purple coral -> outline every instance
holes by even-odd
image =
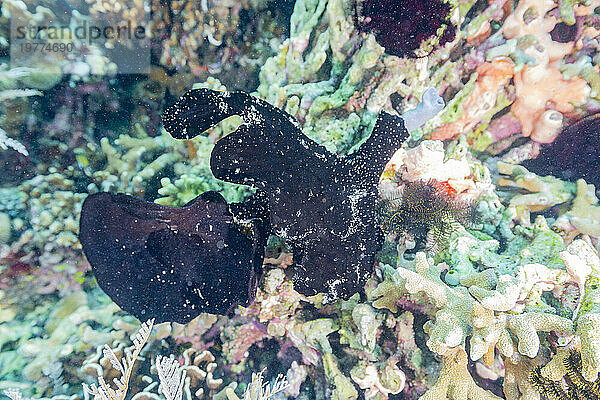
[[[449,3],[439,0],[355,0],[354,7],[354,24],[362,32],[374,33],[378,43],[383,46],[388,54],[399,56],[415,56],[414,51],[418,49],[422,42],[437,35],[438,29],[445,25],[446,27],[439,39],[440,46],[454,39],[456,27],[450,21],[450,14],[452,7]]]

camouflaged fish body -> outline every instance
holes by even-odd
[[[376,204],[378,179],[387,161],[408,136],[401,118],[385,113],[381,114],[371,135],[353,155],[347,158],[337,157],[303,134],[293,117],[263,101],[241,92],[226,93],[203,89],[191,90],[164,114],[164,126],[175,138],[190,138],[202,133],[218,122],[232,115],[239,115],[244,121],[237,130],[217,142],[211,156],[211,168],[215,177],[229,182],[252,185],[267,193],[270,216],[269,223],[273,233],[285,239],[293,247],[296,270],[294,285],[299,292],[308,295],[324,292],[329,299],[346,298],[358,291],[371,274],[374,254],[380,247],[382,236],[377,224]]]
[[[122,194],[99,193],[88,196],[82,206],[79,237],[86,256],[91,265],[99,285],[120,307],[141,319],[155,317],[157,322],[172,321],[187,323],[201,312],[224,314],[235,304],[246,305],[253,301],[262,264],[265,239],[260,233],[260,226],[256,225],[250,237],[239,229],[223,197],[215,192],[206,192],[184,207],[176,208],[159,205]]]
[[[140,319],[157,318],[157,322],[168,321],[187,322],[202,312],[223,314],[238,304],[246,305],[253,300],[260,275],[266,238],[270,232],[281,237],[293,248],[295,265],[294,288],[305,296],[324,292],[328,301],[351,296],[362,288],[371,274],[376,251],[380,248],[383,238],[377,219],[377,183],[387,161],[408,136],[402,118],[385,113],[380,115],[372,134],[352,156],[341,159],[304,135],[293,117],[263,101],[241,92],[228,93],[204,89],[190,90],[164,113],[163,118],[164,128],[175,138],[193,138],[229,116],[240,115],[244,121],[236,131],[219,140],[211,153],[210,165],[214,176],[225,181],[254,186],[258,193],[243,203],[229,204],[216,192],[206,192],[183,208],[164,207],[128,196],[103,193],[91,196],[84,202],[80,225],[80,241],[100,285],[117,304]]]

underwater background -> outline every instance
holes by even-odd
[[[30,398],[118,400],[271,399],[429,399],[477,400],[600,399],[600,161],[600,0],[117,0],[0,0],[0,399],[22,400]],[[138,319],[121,309],[99,286],[79,242],[79,219],[84,199],[98,192],[124,193],[165,206],[182,207],[206,191],[218,191],[229,204],[251,199],[255,188],[215,179],[210,161],[214,145],[246,123],[242,115],[227,118],[202,135],[176,140],[161,118],[191,88],[228,96],[227,91],[244,91],[291,115],[305,135],[328,150],[332,160],[352,160],[374,131],[386,135],[377,118],[389,114],[403,117],[409,138],[398,143],[392,158],[370,153],[360,167],[385,165],[368,201],[378,204],[377,220],[360,221],[378,229],[343,243],[339,258],[354,256],[366,245],[375,248],[365,281],[342,283],[340,298],[302,293],[298,280],[346,272],[326,262],[299,269],[293,243],[284,233],[310,219],[311,207],[267,238],[255,300],[221,315],[202,313],[187,324]],[[281,181],[302,182],[313,172],[310,165],[292,170],[281,169]],[[317,176],[317,180],[359,179],[363,170],[332,169],[347,176]],[[444,105],[433,113],[423,112],[428,93]],[[340,219],[337,223],[352,231],[355,221]],[[240,277],[223,273],[222,281],[234,281]],[[325,238],[309,247],[330,245]]]

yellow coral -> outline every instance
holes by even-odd
[[[462,400],[497,400],[501,399],[490,392],[477,386],[467,369],[467,355],[464,349],[459,347],[447,353],[443,358],[443,364],[439,379],[419,400],[439,400],[443,399]]]

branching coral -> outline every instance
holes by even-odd
[[[202,79],[210,75],[216,75],[232,84],[236,84],[239,89],[253,87],[255,78],[253,72],[264,63],[264,59],[274,53],[268,40],[273,39],[277,41],[285,28],[277,18],[282,11],[277,9],[267,10],[266,3],[257,1],[239,2],[224,0],[211,0],[200,2],[181,0],[166,2],[152,0],[152,11],[156,44],[160,48],[159,63],[170,70],[176,70],[181,79],[185,79],[186,75]]]
[[[597,254],[587,245],[579,250],[582,242],[578,241],[571,244],[563,254],[568,261],[568,272],[538,264],[519,265],[514,274],[490,275],[490,270],[463,276],[459,285],[452,287],[442,281],[441,275],[448,267],[445,263],[436,264],[423,253],[417,253],[414,263],[400,262],[396,271],[372,292],[375,307],[385,307],[394,310],[401,294],[406,292],[411,295],[421,292],[433,303],[435,309],[429,313],[431,319],[423,327],[428,336],[427,345],[434,352],[444,357],[444,363],[451,361],[460,352],[467,356],[461,348],[469,338],[469,355],[472,360],[483,359],[484,363],[491,365],[496,357],[502,356],[506,362],[517,365],[521,356],[533,358],[540,357],[543,353],[541,343],[547,336],[539,336],[538,332],[553,332],[568,337],[576,337],[582,344],[583,376],[594,379],[598,363],[596,359],[598,338],[592,326],[597,322],[595,294],[598,288],[592,274],[587,278],[585,291],[580,294],[582,304],[577,319],[571,310],[572,319],[557,314],[557,310],[544,302],[542,292],[561,293],[574,279],[579,269],[580,282],[586,272],[598,266]],[[529,375],[514,371],[516,377],[505,380],[505,391],[533,391],[532,386],[522,381]],[[448,398],[461,399],[466,395],[458,393],[447,386],[455,380],[451,380],[438,383],[423,398],[435,398],[442,395],[435,390],[448,391]],[[390,296],[391,291],[385,289],[385,285],[396,287],[399,292],[386,300],[376,296]],[[582,254],[581,259],[575,260],[573,254]],[[470,383],[462,386],[476,390]],[[518,380],[518,389],[512,385]],[[577,304],[566,303],[571,308]],[[519,254],[526,259],[527,254]],[[442,377],[446,368],[444,364]],[[546,254],[554,254],[556,250]],[[584,262],[588,267],[581,266]]]
[[[168,357],[157,355],[150,368],[150,373],[155,373],[159,376],[160,385],[147,375],[141,376],[136,376],[132,366],[137,360],[146,342],[152,342],[169,336],[170,330],[168,325],[156,326],[152,333],[153,319],[143,324],[133,340],[133,345],[128,347],[122,342],[114,349],[105,344],[99,348],[96,354],[86,360],[81,368],[82,372],[91,374],[96,376],[100,386],[93,384],[89,387],[84,384],[84,390],[96,398],[115,400],[123,400],[129,388],[130,379],[150,383],[131,398],[138,399],[159,399],[158,394],[151,391],[158,389],[168,400],[181,400],[184,394],[187,400],[210,398],[225,398],[225,389],[235,389],[235,383],[220,390],[224,380],[213,377],[216,367],[215,358],[210,351],[206,350],[199,352],[192,348],[185,350],[182,356],[183,365],[172,355]],[[118,389],[113,389],[110,384],[105,381],[112,378]]]
[[[225,182],[215,179],[210,171],[208,154],[212,151],[213,145],[207,137],[199,137],[189,144],[194,147],[197,155],[193,161],[194,165],[183,162],[178,162],[174,164],[174,172],[178,179],[172,180],[167,177],[161,179],[161,188],[158,189],[158,193],[163,196],[154,201],[158,204],[173,206],[183,206],[204,192],[211,190],[219,191],[225,198],[229,202],[241,202],[251,193],[246,187]]]
[[[522,356],[517,353],[511,357],[506,358],[504,363],[505,369],[503,391],[507,400],[514,400],[525,399],[540,400],[540,395],[534,385],[530,382],[529,378],[532,372],[541,362],[538,358],[532,359]]]
[[[600,233],[600,215],[598,201],[595,192],[595,187],[586,183],[582,178],[577,183],[561,180],[552,176],[539,176],[529,171],[523,166],[499,162],[498,167],[499,172],[504,175],[499,178],[497,185],[512,188],[522,188],[525,192],[510,192],[505,197],[509,202],[509,211],[524,224],[530,223],[530,213],[542,211],[556,205],[567,204],[570,208],[559,216],[553,226],[562,231],[568,240],[572,239],[578,232],[598,237]]]
[[[516,193],[511,197],[506,196],[505,199],[510,199],[509,207],[522,222],[526,224],[530,222],[530,212],[536,212],[544,210],[554,205],[564,203],[573,199],[575,190],[575,185],[571,183],[560,180],[551,176],[542,177],[530,172],[524,167],[517,165],[499,162],[498,169],[501,174],[506,175],[499,178],[498,185],[525,189],[528,193],[522,194]]]
[[[572,203],[572,208],[558,218],[557,225],[566,227],[565,222],[569,224],[578,232],[596,237],[600,237],[600,205],[595,193],[594,186],[587,184],[583,179],[577,180],[577,190],[575,198]]]
[[[600,398],[600,380],[589,382],[582,374],[582,367],[581,355],[576,351],[563,350],[558,354],[554,358],[550,363],[543,367],[539,366],[532,370],[529,380],[539,393],[544,395],[544,397],[550,400],[569,398],[583,400],[590,400]],[[549,370],[555,370],[559,374],[554,374],[550,373],[551,377],[547,377]]]
[[[212,398],[216,393],[220,391],[223,385],[223,379],[217,378],[214,375],[217,365],[214,355],[210,351],[206,350],[199,352],[192,348],[184,350],[183,357],[184,362],[180,369],[186,373],[186,377],[184,380],[183,390],[187,399],[196,398],[200,399],[207,398]],[[192,391],[195,397],[191,396]]]
[[[397,367],[394,359],[391,358],[379,369],[374,365],[367,362],[361,362],[352,369],[350,373],[353,380],[358,384],[361,389],[365,389],[365,399],[387,399],[389,394],[398,394],[404,389],[406,382],[406,375]]]
[[[92,328],[98,324],[102,326],[109,325],[113,318],[114,313],[119,309],[112,303],[93,306],[89,301],[86,294],[82,291],[78,291],[62,299],[47,317],[43,330],[36,332],[35,336],[22,341],[18,346],[17,352],[27,360],[27,365],[20,372],[24,380],[37,381],[48,387],[52,383],[46,376],[48,366],[62,365],[62,361],[67,357],[71,357],[84,352],[98,345],[98,340],[112,340],[124,337],[123,332],[115,332],[109,335],[101,329],[97,330]],[[74,341],[73,337],[78,337]]]
[[[573,391],[592,390],[600,370],[598,268],[599,207],[592,181],[573,183],[533,174],[513,165],[486,168],[481,162],[491,154],[510,161],[531,157],[557,134],[559,126],[598,108],[598,1],[459,1],[449,22],[457,27],[456,38],[421,59],[409,60],[387,54],[371,34],[361,34],[354,26],[352,6],[339,0],[297,0],[290,23],[290,37],[281,43],[281,32],[261,4],[218,0],[166,2],[152,1],[157,36],[153,40],[154,61],[168,67],[138,84],[119,76],[111,86],[88,72],[109,73],[110,61],[97,49],[64,70],[88,80],[86,84],[65,81],[56,95],[50,90],[30,109],[9,106],[1,123],[8,137],[22,141],[38,168],[57,167],[46,176],[0,191],[1,286],[0,337],[0,384],[32,388],[32,395],[74,400],[81,377],[120,378],[102,347],[107,342],[117,360],[132,353],[126,337],[135,333],[137,325],[92,290],[94,280],[85,280],[74,225],[85,189],[131,192],[165,204],[182,206],[205,190],[217,189],[237,203],[246,193],[213,179],[207,165],[213,142],[240,127],[240,120],[212,130],[208,137],[177,143],[160,136],[156,116],[165,96],[180,95],[196,78],[229,70],[228,86],[253,82],[262,63],[257,95],[294,115],[304,131],[338,155],[356,150],[382,109],[402,115],[413,140],[391,160],[379,184],[380,195],[388,202],[433,179],[449,198],[462,202],[478,200],[483,225],[454,229],[443,252],[415,255],[409,239],[387,244],[367,268],[366,297],[322,305],[323,296],[307,297],[296,293],[291,282],[292,249],[265,255],[264,272],[253,305],[232,310],[228,317],[203,314],[188,324],[157,325],[129,383],[133,400],[208,398],[238,400],[232,380],[249,381],[251,369],[276,366],[291,382],[283,396],[318,399],[393,398],[399,391],[404,399],[494,399],[502,383],[507,400],[540,399],[540,382]],[[439,92],[449,106],[425,125],[408,110],[422,97]],[[94,18],[140,21],[121,4],[90,0]],[[54,68],[44,78],[36,72],[22,77],[24,86],[47,90],[63,75]],[[157,372],[175,371],[173,383],[162,385],[147,372],[160,351],[175,356],[159,358]],[[137,122],[111,123],[108,111],[121,113],[132,100]],[[299,168],[287,168],[274,179],[296,178],[316,160],[309,160]],[[62,108],[46,124],[47,102],[75,105]],[[336,261],[315,263],[319,272],[336,269],[341,251],[335,250]],[[39,300],[21,301],[24,296],[41,290],[51,294]],[[17,128],[30,135],[31,126],[40,126],[44,136],[20,137]],[[18,14],[20,2],[5,0],[2,9]],[[374,234],[350,243],[361,255],[360,243],[374,242]],[[456,138],[445,142],[420,139],[443,134]],[[377,152],[361,166],[387,161]],[[595,178],[593,153],[587,153],[590,179]],[[93,119],[78,118],[82,109],[97,111]],[[0,48],[6,50],[7,22],[0,36]],[[289,234],[294,227],[280,222],[278,233]],[[216,80],[199,86],[225,91]],[[69,151],[83,140],[91,142],[73,155]],[[252,160],[253,168],[268,157],[264,153]],[[312,174],[340,179],[351,174]],[[41,19],[43,9],[23,14]],[[502,173],[498,192],[491,178]],[[317,243],[328,246],[330,237],[325,233]],[[59,297],[75,292],[55,306],[57,288]],[[107,137],[95,148],[90,138]],[[585,124],[593,140],[596,127]],[[173,254],[166,250],[152,253],[166,257]],[[115,254],[105,245],[100,245],[101,252]],[[81,370],[73,366],[88,356]],[[60,153],[50,151],[49,137]],[[2,155],[24,159],[14,151]],[[347,229],[349,218],[341,218],[341,225]],[[339,190],[326,200],[341,198]],[[5,75],[2,84],[15,85]],[[132,232],[140,232],[139,217]],[[80,287],[91,297],[84,300]]]
[[[358,392],[352,383],[350,379],[341,372],[339,367],[339,363],[336,357],[328,351],[323,356],[323,366],[332,392],[331,397],[334,400],[343,400],[341,399],[356,400],[358,397]]]
[[[431,70],[436,70],[438,65],[428,65],[428,59],[422,59],[415,70],[414,63],[384,53],[384,49],[377,43],[374,34],[362,35],[354,26],[354,12],[341,1],[300,1],[296,2],[290,25],[290,38],[283,42],[278,54],[268,59],[261,71],[257,95],[271,103],[284,109],[297,118],[305,134],[335,153],[346,153],[352,151],[374,124],[376,116],[381,110],[392,110],[390,96],[397,92],[407,97],[403,100],[403,111],[413,108],[428,88],[437,87],[439,82],[445,79],[442,72],[432,79],[428,79]],[[326,62],[330,53],[331,65]],[[440,3],[442,9],[447,6]]]
[[[441,373],[437,383],[423,396],[419,400],[453,399],[458,400],[474,400],[478,399],[487,400],[498,400],[500,398],[485,390],[477,386],[467,369],[467,355],[463,348],[459,347],[448,352],[443,358],[443,364]]]
[[[138,127],[140,131],[138,138],[127,135],[121,135],[112,145],[106,137],[101,140],[101,148],[106,157],[106,169],[94,172],[93,177],[100,189],[107,191],[115,191],[128,192],[143,196],[146,189],[148,181],[156,177],[162,170],[180,160],[185,152],[181,145],[165,135],[150,137]]]
[[[87,194],[75,192],[75,182],[62,174],[56,172],[46,175],[39,175],[30,180],[23,182],[18,189],[25,194],[24,201],[28,208],[30,218],[29,222],[33,235],[31,245],[41,248],[53,244],[69,248],[80,248],[76,234],[78,230],[77,223],[82,203]]]

